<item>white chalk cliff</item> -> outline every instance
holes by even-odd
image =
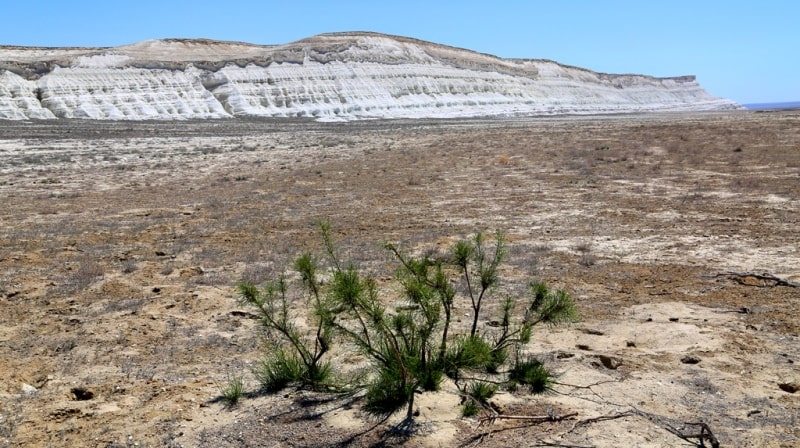
[[[113,119],[118,120],[204,118],[219,118],[228,116],[223,107],[209,91],[205,89],[196,76],[185,72],[156,69],[94,67],[90,68],[62,68],[58,67],[38,81],[42,105],[61,118]]]
[[[60,48],[0,47],[0,119],[86,118],[119,120],[224,118],[241,116],[262,117],[312,117],[323,120],[342,120],[376,118],[415,118],[557,114],[586,114],[737,109],[739,104],[712,96],[690,76],[659,78],[641,75],[616,75],[599,73],[546,60],[507,59],[407,38],[370,33],[338,33],[321,35],[284,45],[264,46],[230,42],[173,39],[149,41],[113,48]]]
[[[42,119],[55,118],[55,115],[50,111],[42,106],[36,95],[37,90],[37,86],[36,82],[26,80],[8,71],[0,71],[0,119],[17,120],[22,120],[30,118],[37,119]]]

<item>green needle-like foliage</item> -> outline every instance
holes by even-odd
[[[479,413],[481,409],[485,409],[489,407],[488,399],[492,398],[497,390],[496,385],[481,381],[477,381],[470,383],[466,390],[466,394],[462,399],[463,404],[461,410],[463,416],[467,417],[475,415]]]
[[[371,415],[386,417],[406,407],[406,419],[412,420],[415,394],[438,390],[444,376],[452,378],[465,398],[462,410],[465,416],[486,407],[498,384],[512,383],[529,385],[534,392],[544,391],[550,384],[550,374],[544,366],[533,358],[520,361],[521,347],[531,341],[532,329],[537,323],[558,324],[575,320],[576,312],[572,300],[565,291],[551,291],[542,283],[532,283],[530,300],[517,312],[518,297],[495,297],[501,280],[500,267],[507,254],[504,235],[498,232],[489,238],[479,233],[454,245],[448,257],[434,257],[430,252],[417,257],[408,255],[392,244],[385,245],[399,265],[395,278],[401,297],[384,298],[373,277],[364,275],[352,265],[339,259],[329,224],[320,222],[324,254],[321,258],[306,253],[295,260],[293,267],[306,294],[309,311],[305,317],[311,330],[300,331],[295,324],[299,317],[289,312],[287,279],[283,275],[259,288],[248,283],[238,284],[240,300],[258,309],[264,331],[279,343],[254,373],[265,390],[275,391],[294,383],[320,390],[328,390],[333,366],[323,359],[335,339],[343,339],[358,350],[372,368],[363,385],[366,389],[364,410]],[[484,308],[491,302],[500,310],[492,326],[480,327],[479,322],[488,320]],[[465,328],[454,327],[454,315],[464,309],[472,311]],[[508,372],[503,371],[512,352],[517,354]]]
[[[551,291],[544,283],[538,282],[531,283],[531,293],[533,297],[528,312],[528,321],[533,325],[540,323],[546,323],[554,325],[571,322],[577,319],[578,314],[573,301],[567,292],[562,290]]]
[[[254,375],[259,382],[263,390],[270,392],[276,392],[283,389],[292,383],[299,382],[303,379],[305,368],[301,359],[292,352],[288,352],[284,349],[279,348],[274,352],[270,353],[254,371]]]
[[[467,389],[468,395],[477,401],[484,404],[488,403],[488,401],[495,393],[497,389],[497,386],[486,382],[481,381],[471,382]]]
[[[483,339],[477,336],[473,336],[465,335],[455,340],[444,359],[443,366],[444,371],[451,379],[458,380],[462,371],[466,369],[471,369],[475,370],[486,365],[492,361],[492,346]]]
[[[522,360],[517,357],[514,364],[509,372],[509,381],[515,383],[529,385],[532,393],[544,393],[552,384],[552,376],[548,369],[538,360],[532,357]]]
[[[506,256],[505,243],[505,236],[498,231],[495,235],[496,246],[491,256],[485,246],[485,236],[479,231],[471,241],[466,240],[456,243],[453,250],[452,263],[459,268],[467,286],[467,293],[470,299],[473,310],[473,320],[470,335],[475,335],[477,331],[477,326],[484,298],[491,288],[495,287],[499,281],[498,268]],[[479,285],[474,284],[476,278]]]
[[[331,332],[330,320],[326,306],[316,294],[311,319],[316,322],[316,330],[314,336],[304,335],[297,328],[289,311],[287,294],[288,286],[285,276],[279,276],[277,280],[268,282],[260,290],[251,283],[240,283],[238,287],[240,303],[254,306],[260,314],[260,322],[267,335],[279,340],[277,350],[266,359],[262,367],[259,380],[267,390],[275,391],[293,382],[298,382],[315,390],[322,390],[329,387],[328,381],[331,375],[330,364],[321,359],[330,348]],[[303,256],[295,264],[310,269],[310,257]],[[301,272],[301,277],[308,288],[314,290],[309,284],[316,284]],[[302,368],[297,371],[298,363]]]

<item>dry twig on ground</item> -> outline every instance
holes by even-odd
[[[614,414],[604,415],[599,416],[576,421],[570,429],[565,434],[571,432],[580,426],[586,425],[592,423],[609,420],[612,420],[629,416],[633,415],[633,412],[629,411],[619,412]]]
[[[738,273],[740,272],[732,272],[719,273],[714,277],[728,277],[740,284],[748,286],[757,286],[750,283],[747,283],[745,279],[749,278],[763,281],[762,287],[770,287],[783,286],[796,288],[800,286],[799,284],[780,278],[768,273],[759,274],[746,272]]]
[[[696,434],[690,433],[685,433],[686,429],[678,429],[668,424],[665,425],[667,430],[678,437],[688,442],[695,444],[696,447],[701,448],[706,447],[705,443],[706,439],[710,444],[712,448],[720,448],[720,443],[713,434],[707,424],[703,422],[691,423],[686,421],[685,426],[700,426],[700,432]],[[699,439],[696,444],[692,439]]]
[[[677,428],[663,417],[633,408],[632,412],[644,417],[662,426],[668,431],[674,435],[692,444],[698,448],[707,448],[705,442],[708,441],[712,448],[720,448],[720,442],[713,434],[709,426],[704,422],[684,422],[681,429]],[[686,426],[700,426],[699,434],[693,431],[687,432]],[[691,439],[697,439],[696,442]]]
[[[478,426],[481,426],[486,423],[493,424],[497,419],[514,420],[522,420],[533,423],[536,422],[553,422],[560,421],[572,418],[578,415],[578,412],[571,413],[559,416],[553,415],[528,416],[522,415],[506,415],[494,414],[487,416],[481,418]]]

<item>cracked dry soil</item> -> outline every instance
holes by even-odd
[[[732,273],[769,274],[796,285],[800,278],[800,112],[726,113],[593,117],[321,123],[287,120],[232,120],[197,122],[1,122],[0,132],[0,446],[380,446],[506,446],[535,445],[671,447],[686,443],[667,429],[704,421],[723,446],[788,447],[800,445],[800,394],[788,387],[800,383],[800,288]],[[319,247],[314,221],[330,220],[342,252],[381,279],[390,279],[394,266],[380,247],[389,240],[410,249],[445,248],[455,239],[479,231],[504,230],[511,250],[499,294],[520,294],[531,277],[572,293],[582,318],[570,327],[537,329],[529,349],[559,375],[551,393],[539,396],[502,392],[492,400],[503,415],[578,415],[553,422],[460,418],[451,385],[419,398],[420,425],[412,435],[393,429],[397,419],[379,423],[362,417],[357,396],[327,396],[293,389],[277,395],[260,394],[249,370],[262,356],[255,320],[236,301],[234,286],[239,278],[260,281],[285,269],[297,253]],[[232,375],[244,375],[247,394],[239,406],[227,410],[219,399],[220,389]]]

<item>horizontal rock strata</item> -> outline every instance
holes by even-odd
[[[658,78],[641,75],[608,75],[544,60],[508,59],[406,38],[367,33],[327,34],[276,47],[203,40],[160,40],[107,49],[0,47],[0,119],[78,118],[119,120],[224,118],[241,116],[258,117],[311,117],[324,120],[342,120],[376,118],[423,118],[549,114],[587,114],[738,109],[739,104],[712,96],[691,77]]]

